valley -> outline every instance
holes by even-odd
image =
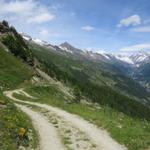
[[[18,132],[21,127],[27,130],[31,129],[32,133],[27,145],[22,143],[25,139],[21,139],[19,146],[27,150],[35,149],[48,150],[50,146],[57,150],[64,149],[68,150],[72,149],[101,150],[121,150],[125,149],[134,150],[147,150],[150,145],[150,112],[149,71],[149,54],[143,54],[139,53],[134,57],[129,55],[130,63],[124,60],[123,56],[117,56],[112,54],[91,52],[78,49],[66,42],[58,46],[44,42],[38,39],[33,39],[25,34],[19,34],[14,27],[9,26],[6,22],[0,23],[0,100],[0,108],[2,108],[2,115],[4,111],[18,113],[16,121],[14,116],[9,113],[3,114],[7,117],[3,119],[3,115],[0,116],[0,128],[2,125],[0,137],[4,143],[9,142],[8,147],[4,144],[0,143],[0,149],[6,150],[9,149],[18,149],[17,144],[16,137],[19,137]],[[11,118],[9,124],[7,118]]]

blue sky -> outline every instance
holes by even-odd
[[[18,32],[23,32],[35,37],[45,40],[54,44],[59,44],[66,41],[77,47],[84,49],[92,49],[96,51],[104,50],[110,52],[127,51],[125,52],[140,50],[150,50],[150,13],[149,15],[150,1],[148,0],[91,0],[50,0],[0,0],[0,20],[6,19],[20,31]]]

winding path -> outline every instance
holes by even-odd
[[[75,128],[84,133],[90,139],[90,143],[91,142],[96,145],[95,150],[127,150],[127,148],[122,145],[118,144],[115,140],[111,138],[107,131],[101,129],[92,124],[87,121],[76,115],[71,114],[65,111],[55,107],[50,106],[45,104],[41,104],[36,102],[23,101],[13,97],[13,93],[21,93],[25,95],[26,96],[31,98],[32,97],[22,90],[24,89],[19,89],[17,90],[4,92],[5,95],[11,99],[15,100],[13,101],[21,102],[25,104],[32,105],[43,109],[49,111],[47,112],[52,113],[66,122],[67,122],[66,127],[67,129],[69,125],[70,125]],[[28,110],[30,109],[25,106],[16,104],[18,106],[30,116],[33,122],[36,127],[36,123],[34,116],[35,115],[31,116],[32,115],[27,112],[31,112],[33,110]],[[44,125],[40,127],[43,128],[45,123],[45,127],[53,129],[52,128],[51,124],[44,119],[45,121],[44,120],[43,124],[41,120],[40,122]],[[51,135],[41,134],[40,137],[44,139],[50,139],[53,137],[49,137],[53,135]],[[48,143],[52,146],[57,144]],[[39,112],[34,112],[38,115],[41,115],[37,113]],[[41,150],[49,150],[45,148]],[[89,150],[89,148],[85,148],[85,150]],[[64,148],[59,148],[59,150],[63,149]],[[61,146],[61,144],[58,144],[58,146]],[[55,150],[55,147],[52,149]],[[54,130],[52,130],[53,132],[54,134]],[[74,149],[75,150],[76,150],[75,146]],[[47,137],[42,137],[45,136]],[[49,126],[51,127],[48,127]],[[33,117],[33,119],[32,118]]]

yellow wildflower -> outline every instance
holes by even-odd
[[[26,133],[26,129],[24,128],[20,128],[19,131],[19,135],[20,137],[24,137],[25,133]]]

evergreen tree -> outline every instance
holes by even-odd
[[[2,23],[4,26],[9,28],[9,25],[7,21],[3,20]]]
[[[74,96],[74,100],[76,103],[80,103],[82,97],[81,94],[80,89],[77,87],[75,87],[74,90],[74,94],[75,98]]]

